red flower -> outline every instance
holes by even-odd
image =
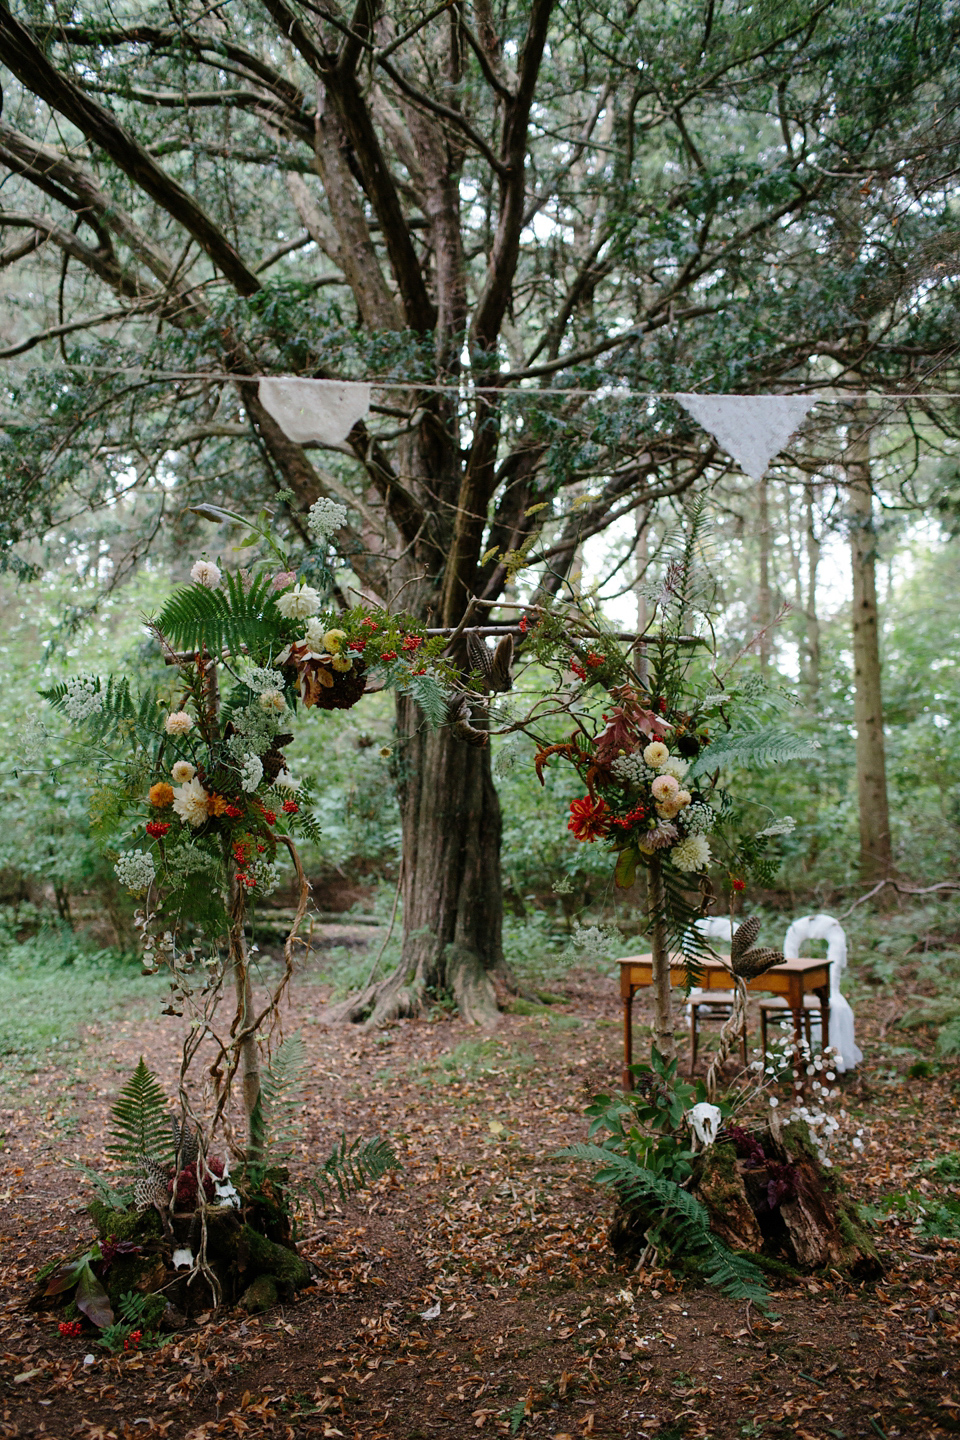
[[[348,649],[354,651],[362,653],[365,649],[368,642],[366,639],[359,639],[348,642]]]
[[[744,891],[746,887],[746,881],[738,877],[731,880],[732,888],[735,893],[740,893]]]
[[[586,672],[584,668],[575,657],[571,657],[569,661],[569,667],[578,678],[582,680],[586,680]]]
[[[421,637],[417,636],[407,636],[402,643],[402,649],[409,652],[416,651],[422,645],[423,641]]]
[[[592,668],[597,668],[606,662],[606,656],[595,653],[597,652],[590,651],[587,656],[586,663]]]
[[[277,817],[275,811],[264,809],[262,813],[267,824],[271,826],[275,825]]]
[[[380,657],[380,659],[384,661],[391,661],[397,658],[397,651],[382,651]]]
[[[242,817],[243,811],[237,804],[227,804],[224,809],[224,814],[232,819],[237,819]]]
[[[283,802],[282,807],[283,812],[289,814],[295,814],[299,812],[299,805],[294,800],[288,800]]]
[[[568,823],[568,829],[581,841],[598,839],[608,833],[610,824],[610,812],[605,800],[586,796],[570,802],[571,818]]]
[[[169,823],[154,821],[146,823],[146,834],[151,837],[161,839],[165,836],[171,827]]]
[[[529,627],[527,617],[523,616],[520,621],[518,627],[521,633],[526,633]]]

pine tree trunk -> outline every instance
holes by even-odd
[[[806,484],[804,498],[807,572],[805,616],[806,624],[806,681],[810,710],[815,711],[819,698],[821,660],[820,649],[820,628],[817,607],[817,580],[821,548],[821,544],[816,532],[814,505],[814,489],[812,484]]]
[[[664,887],[661,857],[655,852],[650,858],[648,869],[648,909],[651,925],[655,1045],[662,1057],[668,1061],[676,1058],[669,951],[667,940]]]
[[[413,701],[400,695],[397,701],[399,793],[403,832],[404,944],[400,966],[384,980],[330,1011],[330,1016],[381,1025],[396,1017],[419,1013],[430,992],[448,991],[455,999],[463,1020],[491,1028],[498,1019],[499,999],[518,988],[502,954],[502,889],[500,867],[501,818],[498,797],[492,780],[489,748],[475,748],[454,737],[447,727],[432,732]]]
[[[759,657],[761,673],[766,674],[769,664],[771,652],[770,626],[772,621],[772,608],[769,571],[770,529],[768,481],[764,478],[758,483],[759,580],[758,591],[758,619],[761,632],[759,642]]]
[[[868,413],[860,408],[855,416],[845,461],[849,491],[848,509],[853,581],[852,622],[855,690],[856,758],[860,838],[860,868],[864,879],[880,879],[893,871],[886,777],[876,583],[876,542],[871,481]]]

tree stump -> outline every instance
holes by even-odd
[[[823,1167],[805,1124],[796,1121],[782,1128],[775,1124],[748,1134],[747,1143],[719,1142],[698,1156],[691,1190],[710,1214],[711,1228],[730,1249],[768,1257],[803,1273],[829,1268],[857,1278],[876,1278],[882,1271],[881,1261],[836,1171]]]

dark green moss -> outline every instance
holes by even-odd
[[[163,1231],[159,1215],[153,1207],[142,1213],[131,1210],[119,1210],[111,1207],[98,1200],[93,1200],[86,1207],[101,1239],[131,1240],[138,1243],[162,1237]]]
[[[249,1313],[261,1313],[269,1309],[278,1302],[278,1286],[273,1276],[268,1274],[261,1274],[249,1285],[240,1298],[238,1305]]]

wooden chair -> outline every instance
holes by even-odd
[[[824,939],[827,943],[827,958],[830,964],[830,988],[829,1035],[831,1047],[836,1053],[836,1069],[841,1072],[854,1067],[864,1058],[854,1039],[854,1017],[852,1009],[840,990],[840,978],[847,963],[847,948],[845,932],[837,920],[822,913],[802,917],[789,926],[784,940],[783,951],[785,959],[798,958],[803,944],[812,939]],[[760,1001],[762,1046],[765,1055],[767,1050],[768,1025],[785,1017],[786,1002],[777,996]],[[817,997],[810,995],[804,998],[803,1026],[808,1045],[813,1049],[814,1031],[820,1032],[820,1006]]]
[[[733,990],[714,990],[706,991],[694,986],[689,993],[687,1009],[690,1020],[690,1076],[694,1074],[698,1052],[699,1025],[702,1021],[713,1020],[727,1021],[732,1011],[735,996]],[[729,918],[723,917],[701,918],[694,922],[697,929],[705,938],[720,940],[729,948],[735,928]],[[741,1038],[741,1045],[743,1064],[747,1065],[746,1033]]]

